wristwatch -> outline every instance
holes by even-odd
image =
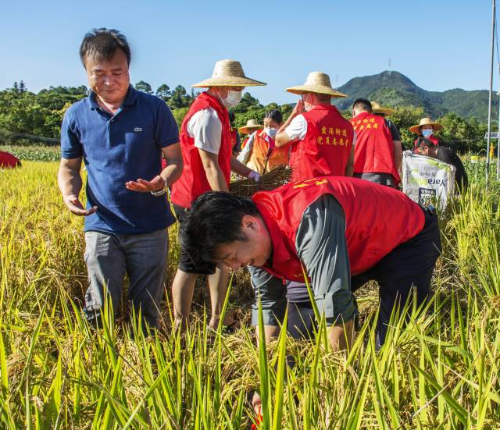
[[[150,192],[152,196],[158,197],[162,196],[168,192],[168,187],[167,180],[166,180],[162,177],[164,184],[163,188],[157,191],[152,191]]]

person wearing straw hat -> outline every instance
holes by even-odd
[[[392,136],[392,140],[401,144],[401,139],[399,131],[396,125],[389,119],[387,117],[391,115],[395,112],[393,108],[383,107],[378,103],[374,101],[371,101],[372,109],[372,114],[385,118],[386,123],[390,130]]]
[[[255,132],[262,129],[263,125],[259,124],[255,119],[249,119],[246,124],[246,125],[239,128],[238,131],[242,134],[247,136],[243,141],[241,145],[241,150],[239,155],[238,160],[244,164],[247,164],[243,160],[243,156],[241,155],[244,151],[247,145],[252,142],[255,135]]]
[[[288,148],[283,147],[278,149],[275,145],[275,138],[277,131],[281,126],[283,122],[282,113],[278,110],[272,110],[266,113],[264,120],[264,129],[253,133],[250,140],[244,148],[238,159],[252,169],[261,174],[269,172],[279,167],[287,166],[288,162]]]
[[[216,62],[212,77],[192,86],[196,88],[209,88],[198,96],[191,106],[182,123],[180,138],[184,164],[184,174],[173,186],[171,199],[179,221],[181,225],[193,200],[207,191],[228,191],[231,171],[248,178],[258,181],[260,177],[258,173],[248,168],[232,156],[231,130],[228,109],[235,106],[241,101],[243,88],[250,86],[262,86],[266,84],[246,76],[239,61],[232,60],[221,60]],[[217,328],[228,285],[228,269],[214,264],[198,264],[185,252],[181,242],[180,262],[172,287],[175,321],[182,329],[187,324],[197,274],[209,275],[208,280],[211,299],[212,314],[209,324],[210,328]],[[235,321],[227,315],[222,323],[228,327],[234,326]]]
[[[413,126],[409,128],[410,132],[417,135],[422,136],[429,140],[435,145],[439,145],[439,140],[434,134],[443,129],[442,124],[434,121],[431,118],[427,117],[420,120],[419,124]],[[418,144],[419,137],[414,142],[414,152]]]
[[[357,138],[354,154],[354,176],[363,179],[386,186],[395,187],[400,181],[399,171],[402,161],[402,149],[401,142],[394,142],[385,119],[379,116],[374,115],[372,111],[372,106],[369,100],[359,98],[354,101],[353,106],[353,118],[351,119]]]
[[[244,148],[247,143],[249,138],[253,135],[253,133],[259,130],[263,129],[263,125],[259,124],[258,123],[255,119],[249,119],[246,124],[246,125],[239,128],[238,131],[242,134],[247,135],[247,137],[242,144],[242,148]]]
[[[322,72],[310,72],[304,85],[287,88],[288,92],[300,95],[301,97],[288,119],[279,130],[276,137],[276,147],[282,147],[291,144],[290,165],[292,169],[292,181],[297,181],[325,175],[346,176],[352,176],[355,137],[352,125],[341,114],[336,107],[331,105],[331,99],[346,96],[332,88],[329,76]]]

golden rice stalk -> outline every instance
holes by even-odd
[[[257,183],[252,179],[242,179],[231,182],[229,186],[229,190],[231,194],[241,197],[249,197],[259,191],[268,191],[273,190],[289,182],[292,171],[289,167],[279,167],[262,175]]]

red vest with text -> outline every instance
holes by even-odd
[[[395,165],[394,154],[394,147],[390,130],[386,123],[384,118],[367,112],[363,112],[351,119],[356,135],[356,142],[354,156],[354,173],[385,173],[393,176],[395,184],[400,183],[400,177]]]
[[[307,123],[307,133],[303,139],[293,144],[290,157],[290,165],[292,169],[292,181],[298,181],[321,176],[344,176],[353,141],[353,127],[340,113],[333,105],[318,105],[303,115]]]
[[[253,195],[252,199],[259,210],[270,233],[273,248],[272,263],[262,267],[269,273],[285,280],[304,282],[301,263],[296,250],[296,234],[301,222],[305,209],[324,194],[332,194],[344,209],[346,226],[345,231],[351,274],[356,275],[367,271],[399,245],[411,239],[423,229],[425,220],[422,208],[401,192],[391,188],[360,179],[347,177],[322,177],[289,184],[270,192],[259,192]]]
[[[0,168],[14,168],[21,164],[18,158],[8,152],[0,151]]]
[[[205,92],[199,95],[193,103],[183,121],[181,128],[180,140],[182,153],[184,164],[184,169],[182,174],[178,181],[173,184],[171,199],[174,204],[185,208],[189,208],[193,200],[203,193],[211,190],[211,187],[207,179],[198,149],[194,144],[194,138],[190,137],[187,130],[187,126],[190,120],[198,111],[209,108],[213,108],[216,112],[222,124],[221,144],[218,155],[218,162],[227,183],[229,185],[231,171],[230,164],[232,153],[231,128],[227,109],[219,103],[217,99]]]
[[[432,135],[427,138],[427,139],[432,142],[435,146],[439,146],[439,142],[438,138],[433,135]],[[418,144],[419,139],[423,136],[419,136],[414,142],[414,153],[416,149]]]

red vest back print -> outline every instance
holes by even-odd
[[[355,117],[351,119],[356,135],[356,141],[354,157],[354,173],[384,173],[392,175],[396,184],[400,183],[400,177],[395,165],[394,154],[394,147],[390,130],[387,125],[384,118],[366,112],[362,112]]]
[[[354,135],[352,126],[333,105],[318,105],[303,115],[307,122],[307,132],[305,137],[291,146],[290,165],[292,169],[292,181],[298,181],[323,176],[344,176],[352,145]]]
[[[420,206],[411,200],[404,194],[394,189],[359,179],[347,177],[322,177],[286,185],[273,191],[256,193],[252,198],[259,210],[270,233],[273,247],[272,263],[263,267],[266,271],[280,278],[300,282],[304,281],[301,263],[295,246],[296,236],[305,209],[324,194],[332,194],[343,208],[346,220],[345,232],[350,263],[350,270],[352,275],[360,274],[371,268],[396,247],[412,238],[424,228],[424,213]]]
[[[194,144],[194,138],[190,137],[187,131],[187,126],[190,119],[199,111],[210,107],[215,110],[222,125],[221,145],[219,150],[218,159],[219,165],[225,178],[229,185],[231,171],[230,164],[232,153],[231,128],[227,109],[219,103],[217,99],[206,92],[202,92],[196,99],[191,106],[182,124],[180,138],[181,147],[184,163],[184,168],[183,173],[179,179],[172,187],[172,192],[171,199],[174,204],[185,208],[189,208],[193,200],[203,193],[212,190],[206,176],[198,149]]]

